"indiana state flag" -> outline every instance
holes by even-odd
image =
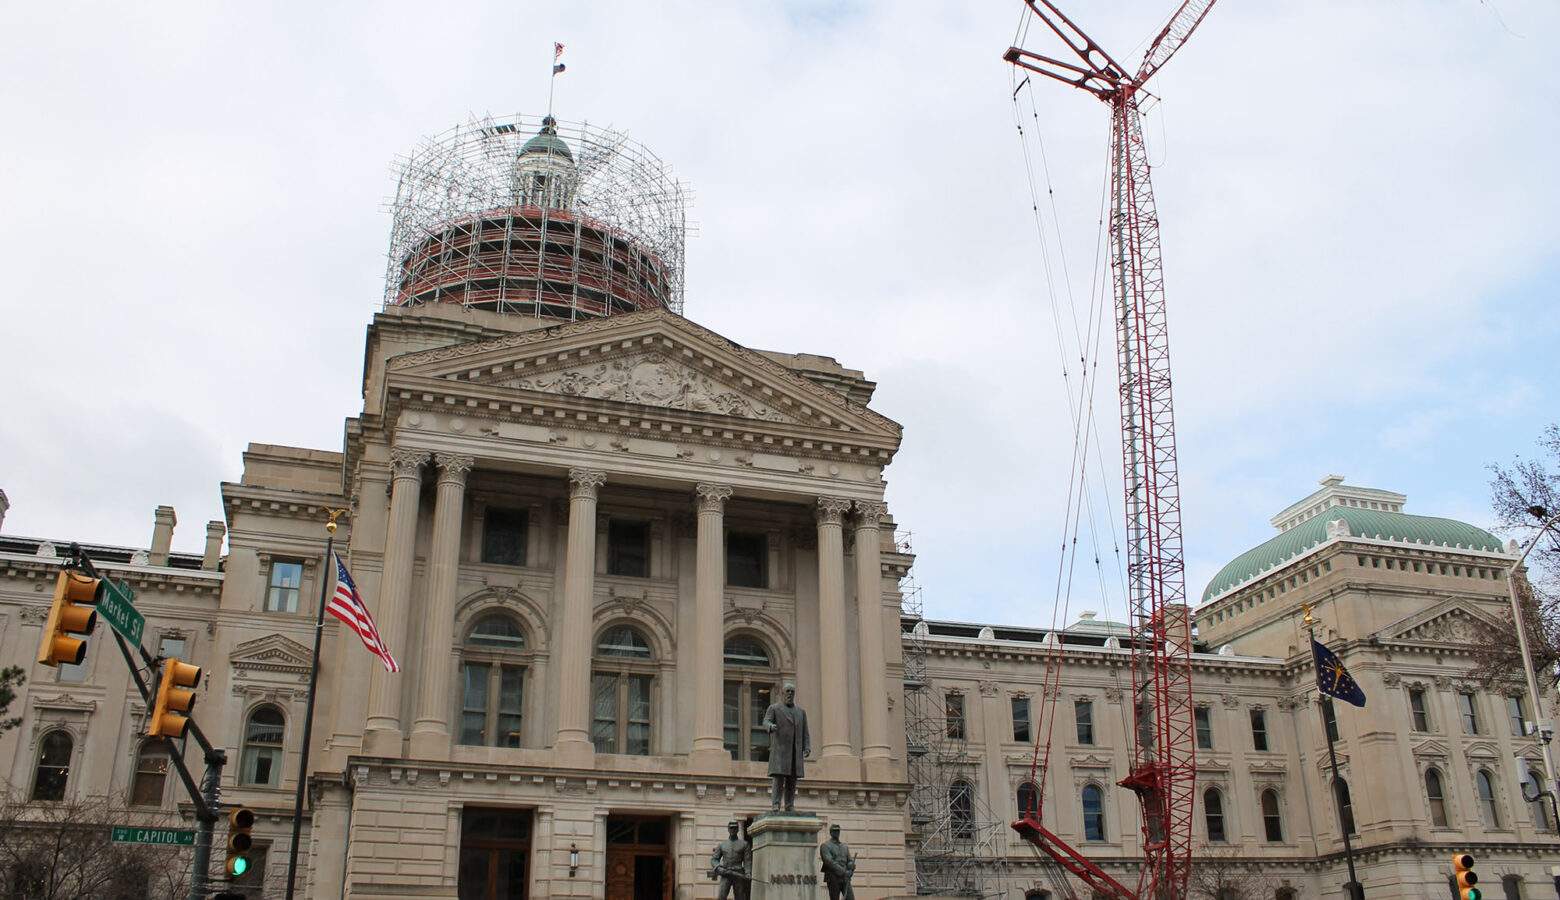
[[[1362,708],[1366,705],[1366,697],[1358,684],[1351,676],[1335,654],[1316,640],[1313,635],[1311,643],[1317,676],[1317,684],[1320,691],[1326,694]]]

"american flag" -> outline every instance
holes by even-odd
[[[561,43],[555,42],[554,46],[555,48],[555,63],[560,58],[565,46]]]
[[[336,589],[327,606],[328,611],[339,619],[358,635],[369,651],[380,657],[387,671],[393,673],[398,672],[400,667],[384,643],[373,619],[356,588],[352,579],[338,554],[333,553],[337,578]]]

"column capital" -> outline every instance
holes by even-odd
[[[850,510],[852,501],[841,498],[818,497],[815,512],[817,520],[820,525],[838,525],[842,523],[843,515]]]
[[[700,513],[712,512],[717,513],[723,512],[724,503],[733,495],[733,490],[730,486],[711,483],[698,483],[695,487],[695,493],[697,508]]]
[[[474,465],[474,457],[442,452],[434,454],[434,461],[440,470],[439,483],[451,482],[463,485],[467,475]]]
[[[887,502],[855,500],[854,504],[858,527],[877,527],[887,516]]]
[[[578,468],[572,468],[567,472],[571,488],[570,493],[571,500],[581,498],[595,500],[600,487],[606,483],[606,474],[600,471]]]
[[[394,478],[420,478],[422,467],[431,459],[431,453],[426,450],[400,447],[392,447],[390,466]]]

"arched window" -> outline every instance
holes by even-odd
[[[1336,778],[1333,783],[1333,790],[1340,823],[1345,833],[1352,835],[1357,833],[1352,808],[1352,802],[1348,784],[1343,778]]]
[[[1544,797],[1540,796],[1529,802],[1532,819],[1536,828],[1542,831],[1549,831],[1553,830],[1549,808]],[[1528,783],[1535,786],[1531,789],[1535,792],[1543,791],[1544,780],[1538,773],[1530,770],[1528,774]]]
[[[279,784],[285,724],[281,711],[273,706],[265,705],[256,708],[248,717],[245,728],[240,773],[240,784],[258,786],[275,786]]]
[[[459,743],[465,745],[511,747],[521,747],[523,694],[527,657],[527,644],[524,633],[510,617],[502,614],[488,614],[479,619],[470,630],[462,647],[462,701]]]
[[[165,786],[170,762],[170,756],[166,744],[159,740],[151,740],[142,744],[137,758],[136,767],[131,787],[130,804],[138,806],[162,806]]]
[[[970,840],[974,837],[973,814],[973,790],[970,784],[962,780],[956,780],[950,785],[949,794],[950,825],[952,838],[960,840]]]
[[[652,742],[651,716],[652,712],[651,690],[654,670],[650,644],[641,632],[630,626],[616,626],[604,631],[596,643],[592,679],[592,739],[597,752],[636,755],[650,755]]]
[[[775,676],[769,651],[755,636],[740,634],[727,637],[724,649],[725,677],[723,699],[723,734],[725,747],[734,760],[768,761],[770,749],[770,735],[762,726],[766,710],[775,700]]]
[[[1270,789],[1264,791],[1261,796],[1261,805],[1264,823],[1265,837],[1268,842],[1277,843],[1284,841],[1284,833],[1279,796],[1275,790]]]
[[[1424,776],[1426,793],[1428,800],[1430,820],[1433,827],[1447,827],[1448,823],[1442,776],[1436,768],[1428,768]]]
[[[1492,778],[1488,770],[1480,769],[1476,774],[1476,786],[1480,805],[1481,817],[1486,828],[1495,829],[1501,827],[1494,791]]]
[[[1024,782],[1017,790],[1017,804],[1019,817],[1037,819],[1039,815],[1039,792],[1036,786],[1031,782]]]
[[[1211,842],[1227,842],[1222,796],[1216,788],[1210,788],[1203,794],[1203,800],[1207,840]]]
[[[46,735],[41,742],[32,795],[34,801],[59,801],[64,799],[70,768],[73,749],[73,739],[66,731],[56,730]]]
[[[1081,796],[1083,814],[1084,834],[1085,841],[1106,841],[1106,824],[1103,803],[1103,793],[1097,785],[1087,785],[1082,789]]]

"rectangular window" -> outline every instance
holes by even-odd
[[[80,683],[84,682],[87,660],[79,664],[61,661],[57,667],[56,681],[63,683]]]
[[[1250,712],[1250,722],[1254,749],[1258,751],[1268,751],[1270,748],[1265,716],[1265,710],[1253,708]]]
[[[646,577],[650,576],[649,561],[650,530],[648,523],[613,519],[608,524],[608,574],[629,577]]]
[[[480,746],[486,744],[488,696],[491,666],[484,664],[467,664],[464,671],[465,681],[460,744]]]
[[[1196,736],[1196,744],[1199,749],[1213,749],[1213,740],[1211,724],[1211,710],[1207,707],[1195,707],[1194,712],[1194,720]]]
[[[1093,705],[1091,700],[1077,700],[1074,705],[1077,741],[1083,745],[1093,745],[1095,741],[1093,717]]]
[[[946,697],[945,707],[946,727],[946,734],[949,739],[960,740],[966,739],[966,726],[965,697],[961,694],[949,693]]]
[[[484,513],[482,551],[482,562],[501,565],[522,566],[527,565],[527,541],[529,526],[528,510],[494,507],[487,507]]]
[[[1027,743],[1032,740],[1030,722],[1030,705],[1028,697],[1012,697],[1010,701],[1013,726],[1013,741]]]
[[[266,612],[294,613],[298,611],[303,567],[302,562],[281,560],[274,560],[271,565],[267,594],[264,608]]]
[[[649,756],[651,741],[651,675],[594,673],[592,677],[592,739],[597,752]]]
[[[767,541],[764,534],[732,531],[726,537],[726,582],[729,586],[755,588],[767,588]]]
[[[136,770],[132,783],[130,801],[131,805],[140,806],[161,806],[164,794],[164,788],[170,764],[170,753],[158,740],[144,744],[138,757]]]
[[[159,655],[166,659],[178,659],[182,661],[188,661],[188,656],[186,655],[187,643],[186,639],[182,637],[163,636],[159,643]]]
[[[1409,698],[1411,713],[1411,728],[1417,732],[1426,732],[1430,730],[1428,718],[1428,711],[1425,690],[1421,688],[1411,688],[1409,692]]]
[[[768,761],[771,735],[762,727],[765,713],[773,700],[773,684],[742,681],[725,681],[724,686],[723,709],[723,734],[725,747],[734,760]]]
[[[459,743],[465,745],[519,748],[521,735],[524,669],[516,666],[505,666],[486,663],[468,663],[463,666],[464,681]]]
[[[1458,693],[1458,701],[1463,730],[1465,734],[1474,735],[1479,734],[1479,725],[1474,696],[1471,692]]]
[[[1507,696],[1508,713],[1511,721],[1512,734],[1519,737],[1527,735],[1527,729],[1522,696]]]

